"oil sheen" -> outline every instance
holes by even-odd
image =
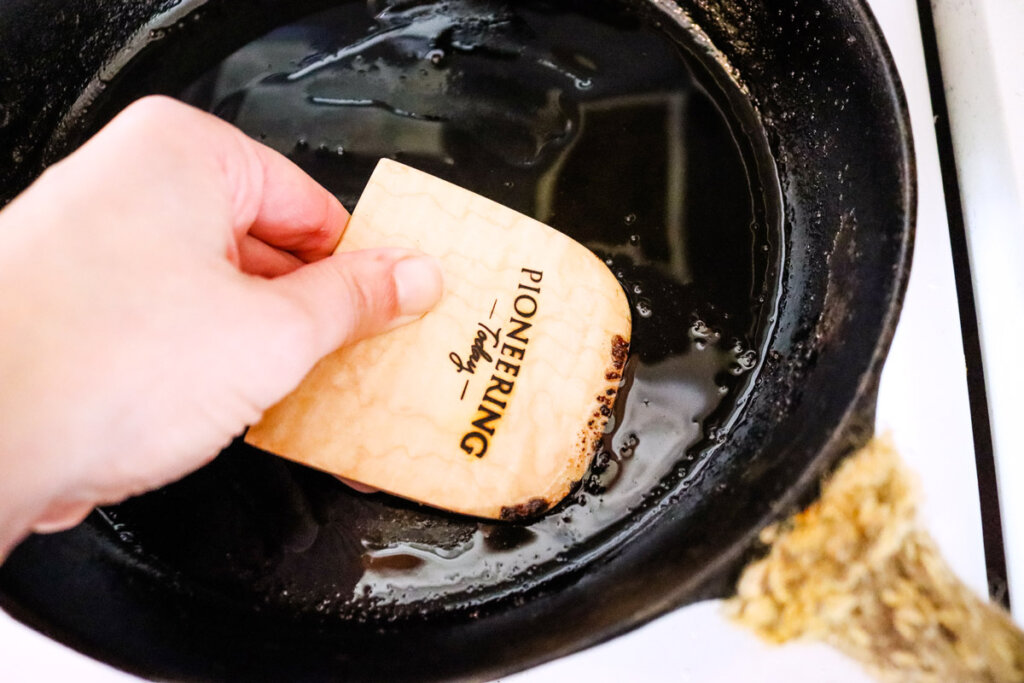
[[[453,516],[380,494],[359,495],[325,475],[235,443],[205,469],[171,486],[103,511],[139,555],[172,571],[182,584],[197,584],[271,609],[298,610],[316,619],[395,619],[430,607],[471,611],[499,598],[519,599],[561,574],[579,571],[628,539],[653,512],[684,493],[740,411],[772,319],[781,233],[778,185],[754,111],[721,67],[684,37],[673,37],[644,14],[601,3],[377,2],[344,4],[277,30],[241,48],[179,93],[181,98],[226,119],[296,162],[352,209],[378,158],[391,157],[489,197],[567,233],[607,261],[633,306],[634,334],[624,383],[600,451],[580,488],[552,512],[529,524],[498,524]]]

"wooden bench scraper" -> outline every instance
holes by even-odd
[[[411,247],[440,258],[446,290],[436,308],[411,324],[335,352],[320,361],[294,392],[267,411],[246,436],[247,443],[281,456],[434,507],[486,518],[513,520],[535,516],[557,504],[583,476],[598,445],[622,377],[631,329],[630,308],[621,286],[602,261],[574,240],[528,217],[447,182],[387,159],[377,166],[351,218],[338,250],[347,251],[383,246]]]

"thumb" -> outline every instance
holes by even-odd
[[[385,248],[335,254],[270,281],[264,281],[276,295],[284,297],[299,313],[299,324],[306,327],[304,337],[308,342],[303,350],[311,355],[305,359],[311,365],[333,350],[417,319],[436,304],[443,292],[443,279],[438,259],[412,250]]]

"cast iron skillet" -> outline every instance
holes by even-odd
[[[870,435],[878,379],[897,319],[909,268],[915,196],[913,156],[907,111],[894,67],[867,7],[859,0],[685,0],[627,3],[673,30],[682,9],[728,62],[758,109],[780,182],[784,220],[778,304],[746,402],[724,438],[702,450],[702,475],[688,480],[685,494],[667,485],[629,533],[525,591],[511,592],[470,609],[427,603],[409,613],[324,615],[252,602],[212,584],[191,582],[118,536],[119,527],[98,514],[71,532],[26,540],[0,570],[0,595],[4,609],[36,629],[91,655],[144,676],[187,680],[389,680],[478,679],[505,674],[596,644],[684,604],[730,593],[740,567],[757,552],[757,530],[813,498],[822,475]],[[327,3],[262,0],[167,1],[161,0],[1,0],[0,13],[0,200],[8,200],[100,123],[92,106],[102,100],[107,112],[144,93],[168,87],[167,73],[180,74],[180,88],[209,66],[211,55],[223,56],[268,30],[323,7]],[[103,83],[116,71],[132,74],[131,85],[104,92]],[[234,566],[228,558],[218,569],[229,574]],[[286,513],[291,500],[271,501]],[[397,520],[409,509],[395,503]],[[125,70],[125,45],[134,57]]]

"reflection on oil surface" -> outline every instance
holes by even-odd
[[[182,98],[219,115],[293,159],[352,209],[378,157],[396,158],[540,219],[586,244],[610,265],[634,306],[634,338],[626,378],[601,451],[581,489],[549,515],[529,525],[492,524],[446,515],[382,495],[361,497],[324,475],[235,444],[211,466],[177,484],[106,511],[141,552],[189,581],[268,606],[330,617],[389,618],[437,603],[453,609],[526,590],[625,541],[651,508],[687,487],[739,400],[752,373],[773,301],[772,273],[778,258],[778,187],[771,168],[755,163],[764,140],[735,132],[760,130],[752,110],[726,103],[716,65],[704,62],[635,13],[596,2],[568,11],[553,3],[449,2],[352,2],[277,30],[237,51],[186,89]]]

